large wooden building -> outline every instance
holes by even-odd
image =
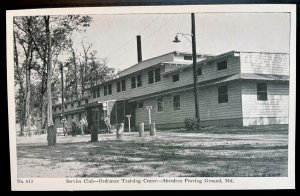
[[[65,106],[53,105],[53,118],[56,126],[61,128],[61,107],[65,107],[65,113],[69,122],[75,114],[78,119],[86,115],[90,126],[94,126],[98,130],[105,129],[103,120],[105,115],[109,114],[113,125],[123,122],[128,126],[126,115],[131,115],[132,130],[142,122],[149,126],[149,113],[146,106],[152,106],[151,113],[151,121],[156,123],[157,129],[177,128],[184,127],[184,119],[195,116],[193,85],[193,77],[192,54],[174,51],[157,57],[142,61],[120,72],[118,78],[95,86],[87,97],[70,102],[66,102]],[[283,53],[248,52],[231,51],[217,56],[197,54],[197,69],[201,126],[224,126],[235,125],[242,126],[276,124],[288,124],[289,90],[289,54]]]

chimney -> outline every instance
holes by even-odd
[[[141,40],[141,36],[139,35],[137,35],[137,49],[138,59],[138,63],[142,61],[142,55]]]

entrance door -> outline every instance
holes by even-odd
[[[136,103],[134,102],[130,102],[126,101],[125,104],[125,115],[131,115],[130,121],[131,129],[134,130],[135,130],[135,113]],[[127,128],[128,126],[128,121],[126,118],[125,125]]]

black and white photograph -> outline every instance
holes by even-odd
[[[175,189],[259,189],[295,188],[295,81],[296,75],[295,34],[296,28],[295,5],[253,5],[201,6],[188,6],[110,7],[16,10],[7,11],[7,72],[12,190],[110,190]]]

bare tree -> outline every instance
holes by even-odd
[[[47,127],[51,126],[52,120],[52,94],[51,90],[56,84],[52,82],[53,73],[55,73],[56,68],[55,68],[59,61],[58,57],[69,45],[69,39],[73,31],[82,30],[89,26],[92,20],[91,17],[87,16],[71,15],[73,16],[46,16],[24,17],[18,17],[18,20],[14,21],[15,26],[22,30],[24,33],[24,41],[21,45],[23,44],[23,49],[26,49],[24,62],[27,66],[33,63],[33,58],[36,57],[37,64],[34,68],[41,77],[41,114],[43,117],[43,108],[44,106],[43,101],[44,93],[47,92]],[[20,63],[17,46],[15,46],[15,66],[20,67]],[[22,76],[22,71],[15,69],[17,70],[15,75],[22,81],[24,80]],[[29,75],[26,81],[30,81],[30,77],[31,73],[30,70],[26,69],[27,72],[23,75]],[[30,85],[27,85],[26,92],[30,92]],[[30,93],[27,93],[26,100],[30,100]],[[17,34],[14,34],[15,42],[18,39]],[[22,22],[27,20],[26,26],[24,26]],[[36,56],[32,56],[34,51],[36,52]],[[52,145],[50,141],[49,145]]]
[[[88,64],[89,56],[88,56],[90,48],[91,50],[92,45],[90,42],[86,47],[83,41],[82,39],[82,42],[81,42],[84,54],[84,63],[82,68],[82,72],[81,76],[82,76],[81,80],[82,84],[82,96],[84,96],[86,83],[87,81]]]
[[[24,17],[20,19],[14,18],[14,49],[15,71],[16,71],[15,78],[18,81],[21,94],[22,97],[19,97],[21,105],[20,106],[20,116],[21,134],[23,134],[25,124],[30,131],[31,126],[31,110],[30,106],[31,94],[31,71],[35,65],[33,54],[34,53],[33,40],[28,35],[31,27],[34,21],[34,17]],[[23,50],[22,54],[23,58],[23,62],[19,65],[19,53],[17,47],[17,42]],[[25,83],[24,80],[24,74],[25,76]]]

